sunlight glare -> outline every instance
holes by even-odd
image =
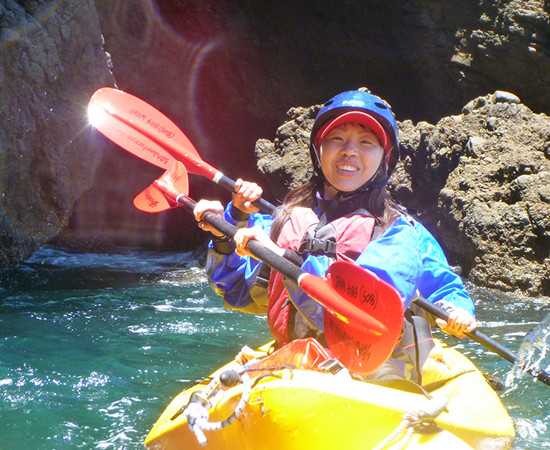
[[[101,125],[108,115],[107,109],[109,108],[109,105],[101,106],[96,103],[90,103],[88,106],[88,119],[90,124],[97,128]]]

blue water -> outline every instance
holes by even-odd
[[[265,318],[224,310],[219,298],[210,290],[199,264],[190,254],[145,252],[126,249],[111,255],[67,253],[59,249],[45,247],[19,267],[0,271],[0,449],[139,449],[150,428],[171,399],[181,390],[233,357],[243,344],[257,346],[270,338]],[[456,345],[484,371],[509,381],[501,397],[515,422],[518,436],[513,449],[550,448],[550,432],[548,428],[550,388],[512,370],[512,365],[469,340],[458,340],[437,335]],[[547,299],[530,301],[468,286],[476,302],[483,332],[517,352],[526,334],[534,330],[539,363],[547,371],[550,359],[546,357]]]

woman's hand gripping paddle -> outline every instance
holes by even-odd
[[[397,291],[371,273],[351,263],[343,262],[332,263],[324,279],[308,273],[268,249],[256,240],[250,240],[246,246],[251,253],[287,278],[294,281],[309,295],[325,307],[325,331],[328,345],[337,359],[354,374],[361,376],[369,375],[378,369],[389,357],[401,333],[403,320],[403,305]],[[192,211],[196,204],[188,195],[187,173],[184,166],[178,162],[148,188],[136,197],[134,204],[138,209],[151,213],[158,212],[180,205]],[[202,219],[228,237],[233,237],[238,229],[216,214],[206,212]]]
[[[508,361],[514,364],[518,363],[520,359],[519,355],[511,351],[478,330],[473,330],[475,331],[465,333],[467,336]],[[417,305],[434,316],[442,319],[446,321],[449,319],[449,313],[428,301],[419,294],[413,301],[415,305]],[[522,369],[535,377],[543,383],[550,386],[550,374],[540,369],[536,368],[523,367]]]
[[[166,170],[171,166],[174,160],[181,161],[190,173],[203,176],[213,181],[233,193],[235,182],[202,160],[196,149],[184,133],[169,119],[163,114],[152,106],[140,99],[130,94],[113,88],[106,87],[98,90],[94,93],[89,102],[88,111],[90,122],[103,134],[121,147],[148,162]],[[273,214],[275,206],[261,198],[253,203],[268,214]]]

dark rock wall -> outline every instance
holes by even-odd
[[[531,295],[550,295],[550,117],[544,114],[535,114],[513,94],[498,91],[491,95],[480,97],[468,103],[459,114],[441,119],[435,126],[424,121],[414,125],[410,120],[400,123],[401,160],[398,164],[389,185],[393,197],[436,236],[452,264],[460,266],[463,275],[478,284],[507,291],[518,290]],[[311,174],[308,145],[309,130],[318,107],[290,109],[287,122],[279,127],[274,140],[260,139],[255,147],[259,168],[265,175],[265,185],[272,186],[277,197],[282,198],[288,189],[302,184]]]
[[[203,158],[234,179],[240,176],[262,182],[262,175],[257,172],[252,150],[256,141],[262,138],[273,139],[275,130],[284,120],[289,106],[318,104],[339,91],[366,85],[391,103],[398,118],[435,123],[442,117],[457,113],[472,98],[502,89],[514,92],[535,111],[547,111],[550,95],[547,68],[550,64],[548,38],[550,34],[546,5],[541,2],[446,2],[422,0],[403,1],[293,2],[220,1],[136,0],[132,2],[96,0],[107,51],[111,53],[118,87],[148,101],[167,115],[189,136]],[[153,218],[132,210],[132,197],[154,177],[140,161],[132,161],[119,151],[98,172],[98,186],[78,203],[70,232],[63,233],[65,240],[107,241],[134,244],[142,242],[157,246],[186,247],[202,237],[185,212],[171,213],[169,222],[163,217]],[[120,214],[115,218],[110,217],[108,208],[97,207],[103,186],[117,183]],[[191,177],[191,196],[227,199],[227,193],[199,177]],[[84,225],[99,217],[104,224],[113,224],[106,230]],[[266,196],[274,201],[281,196],[271,186],[266,186]]]
[[[2,142],[2,253],[5,263],[19,259],[62,230],[77,198],[69,227],[56,237],[56,242],[92,249],[118,244],[187,248],[205,237],[183,210],[152,217],[132,208],[132,198],[159,174],[156,169],[136,160],[85,127],[81,111],[96,87],[114,84],[106,63],[110,57],[117,86],[149,102],[170,117],[190,138],[204,159],[234,179],[240,176],[261,182],[270,201],[281,199],[287,187],[299,183],[308,172],[307,159],[296,150],[307,142],[308,132],[317,105],[339,91],[366,86],[389,101],[402,124],[405,159],[394,192],[440,237],[453,263],[457,263],[475,280],[506,289],[520,288],[531,293],[548,290],[543,274],[532,282],[519,283],[499,273],[483,276],[492,266],[487,256],[499,238],[486,227],[463,224],[482,213],[468,215],[461,203],[494,202],[498,196],[523,199],[514,208],[528,211],[534,229],[522,236],[515,230],[515,247],[507,240],[497,250],[512,245],[516,256],[540,268],[546,264],[544,204],[534,205],[534,198],[546,198],[529,186],[546,171],[511,169],[515,164],[480,147],[476,161],[467,149],[488,139],[477,129],[471,141],[468,127],[460,127],[479,114],[498,128],[504,120],[491,109],[486,119],[477,106],[461,125],[455,122],[466,103],[498,90],[514,92],[521,100],[518,111],[529,110],[528,120],[550,109],[550,24],[547,1],[438,1],[434,0],[318,2],[260,2],[249,0],[173,0],[5,1],[0,6],[2,95],[0,105],[6,118],[0,126]],[[498,184],[479,181],[467,170],[490,157],[496,173],[514,171],[505,195]],[[230,195],[206,180],[191,176],[191,196],[227,200]],[[500,132],[509,150],[517,127],[491,133],[491,143]],[[508,231],[519,217],[506,212]],[[108,149],[100,162],[100,151],[90,152],[89,147]],[[545,151],[523,155],[536,160]],[[89,191],[81,195],[90,185],[95,170],[95,183]],[[260,171],[253,153],[255,141]]]
[[[514,92],[536,112],[549,111],[550,83],[550,19],[548,14],[549,4],[543,1],[479,1],[475,2],[424,0],[407,2],[392,2],[395,6],[393,42],[399,46],[399,90],[389,100],[401,119],[424,120],[434,123],[442,117],[456,113],[471,99],[499,90]],[[399,98],[404,98],[405,106]]]
[[[89,97],[98,86],[113,83],[106,54],[102,48],[102,40],[96,12],[92,1],[22,1],[4,0],[0,5],[0,149],[0,266],[5,266],[25,259],[41,245],[56,236],[68,223],[74,203],[93,182],[95,171],[102,157],[102,144],[87,123],[86,108]]]
[[[435,125],[422,123],[415,127],[409,122],[402,126],[402,162],[392,183],[395,197],[408,207],[438,238],[451,261],[461,266],[465,275],[478,284],[509,291],[520,290],[532,295],[550,295],[550,206],[548,182],[550,178],[550,117],[543,114],[535,114],[514,96],[501,91],[469,102],[460,114],[442,119]]]

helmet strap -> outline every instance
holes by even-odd
[[[316,147],[315,144],[312,143],[311,145],[313,149],[313,153],[315,156],[315,161],[312,161],[312,163],[314,167],[314,171],[316,171],[320,170],[322,174],[320,155],[320,153]]]

